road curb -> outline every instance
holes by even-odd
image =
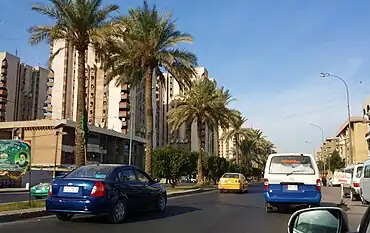
[[[28,189],[16,190],[1,190],[0,188],[0,194],[9,193],[28,193]]]
[[[173,197],[181,196],[185,196],[193,194],[208,192],[216,190],[216,188],[200,188],[196,189],[183,192],[181,192],[171,193],[167,195],[168,198]]]
[[[54,214],[49,212],[48,212],[45,210],[39,210],[35,211],[25,212],[19,213],[15,213],[4,215],[0,215],[0,223],[4,223],[18,221],[33,218],[43,217],[46,216]]]
[[[5,223],[18,221],[27,219],[36,218],[54,215],[56,213],[52,213],[45,211],[47,210],[40,210],[32,211],[30,208],[28,211],[22,212],[13,213],[0,215],[0,223]],[[191,190],[183,192],[172,193],[168,194],[168,198],[175,197],[185,196],[193,194],[208,192],[216,190],[216,188],[198,188],[200,189]]]

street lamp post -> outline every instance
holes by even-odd
[[[313,149],[313,153],[314,157],[316,152],[315,151],[315,147],[311,142],[307,141],[305,141],[305,143],[311,145]]]
[[[351,121],[350,102],[350,98],[349,89],[347,84],[345,80],[339,76],[328,73],[320,73],[320,76],[323,77],[333,77],[338,79],[344,84],[346,89],[347,105],[348,124],[349,131],[348,135],[349,147],[349,157],[351,160],[352,162],[352,138],[351,125]],[[346,161],[346,166],[348,163],[348,159],[346,155],[345,163]]]
[[[57,159],[58,151],[59,139],[59,135],[67,135],[67,132],[62,132],[58,130],[60,129],[56,129],[55,133],[56,139],[56,144],[54,158],[54,163],[53,174],[53,178],[55,178],[56,174]]]
[[[322,145],[323,150],[322,148],[323,151],[324,149],[324,132],[321,126],[311,123],[310,125],[320,130],[321,131]],[[321,152],[321,153],[323,157],[324,161],[323,160],[324,172],[326,169],[326,162],[325,158],[326,156],[324,151]]]

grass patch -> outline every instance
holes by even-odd
[[[188,186],[177,186],[173,188],[171,187],[166,188],[167,191],[183,191],[195,189],[199,188],[199,186],[195,185],[190,185]]]
[[[184,185],[178,186],[174,187],[176,188],[167,187],[166,190],[172,192],[181,191],[185,191],[194,189],[205,188],[213,188],[216,186],[212,185],[206,185],[192,184],[194,185],[190,185],[182,186]]]
[[[45,200],[33,200],[30,202],[27,201],[23,202],[17,202],[0,204],[0,212],[5,211],[17,210],[35,208],[41,208],[45,207]]]

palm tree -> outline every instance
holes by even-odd
[[[121,27],[116,27],[116,30],[110,31],[110,38],[107,47],[102,46],[101,50],[106,52],[103,60],[105,61],[104,67],[111,70],[107,82],[117,77],[117,84],[128,82],[132,85],[137,85],[145,80],[146,143],[145,169],[147,173],[151,174],[151,161],[153,129],[152,90],[153,76],[159,77],[160,81],[164,81],[162,71],[166,71],[183,87],[190,84],[195,72],[194,68],[197,64],[197,58],[195,54],[184,49],[177,48],[179,43],[188,42],[192,42],[191,35],[178,31],[175,23],[171,18],[171,13],[163,18],[158,12],[155,5],[151,8],[150,8],[145,0],[143,6],[129,10],[129,15],[119,19]]]
[[[92,38],[99,30],[109,23],[107,20],[111,13],[119,8],[117,5],[109,5],[102,8],[102,0],[49,0],[50,3],[45,5],[34,5],[31,9],[54,20],[54,24],[50,25],[34,26],[29,29],[31,35],[30,39],[30,43],[34,45],[46,40],[50,43],[59,40],[65,40],[77,50],[78,54],[78,83],[77,106],[77,123],[75,131],[76,139],[75,138],[76,154],[76,165],[80,166],[85,164],[85,135],[83,123],[86,106],[85,68],[86,59],[85,55]],[[60,48],[50,59],[52,60],[61,50]]]
[[[206,78],[200,78],[194,82],[187,94],[179,96],[175,103],[175,108],[172,108],[168,113],[168,123],[172,126],[172,130],[176,130],[182,125],[187,122],[196,122],[197,126],[198,146],[199,156],[197,164],[198,179],[198,183],[203,183],[202,148],[201,142],[202,132],[202,125],[206,125],[210,129],[218,129],[219,125],[222,129],[226,129],[229,127],[230,119],[233,115],[233,111],[227,108],[227,106],[232,99],[232,97],[229,91],[222,88],[217,88],[216,82]]]
[[[235,118],[231,123],[230,128],[222,134],[222,139],[226,141],[232,140],[236,140],[235,141],[236,148],[240,148],[240,144],[243,139],[248,137],[249,135],[249,129],[243,127],[247,120],[239,111],[235,111],[234,114],[234,118]],[[236,149],[236,162],[239,163],[240,161],[240,150]]]
[[[274,151],[275,147],[273,143],[266,139],[261,130],[257,129],[247,129],[249,130],[248,135],[242,142],[240,146],[240,150],[244,160],[245,161],[249,163],[254,162],[258,164],[263,165],[266,161],[267,158],[269,154],[274,153]]]

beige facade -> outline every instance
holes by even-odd
[[[47,91],[47,77],[48,71],[40,67],[34,67],[21,63],[19,58],[6,52],[0,52],[1,71],[0,78],[0,122],[41,119],[44,118],[43,107]]]
[[[156,103],[152,103],[155,105],[154,123],[155,139],[155,146],[160,147],[166,145],[171,145],[194,151],[198,150],[198,144],[197,127],[196,122],[190,122],[183,125],[177,130],[171,133],[171,127],[167,122],[167,112],[174,107],[173,100],[181,94],[185,94],[187,90],[181,90],[180,86],[172,76],[168,74],[164,74],[165,78],[165,84],[156,86]],[[210,129],[204,124],[202,131],[203,131],[201,140],[202,148],[204,151],[211,155],[218,155],[218,129]],[[208,71],[205,67],[199,67],[195,69],[196,71],[195,79],[202,77],[209,78]]]
[[[366,133],[365,135],[365,139],[367,143],[368,147],[368,157],[370,157],[370,127],[369,123],[370,117],[370,96],[368,96],[364,101],[362,105],[363,114],[363,118],[367,121],[368,128]]]
[[[364,118],[360,117],[351,117],[350,124],[352,138],[351,142],[352,146],[352,156],[350,156],[349,147],[349,125],[347,121],[341,126],[336,136],[338,139],[338,149],[340,156],[346,160],[348,164],[364,162],[368,156],[368,147],[367,143],[365,139],[365,135],[368,131],[368,123]]]
[[[321,149],[316,155],[316,160],[319,161],[326,161],[329,155],[335,151],[336,149],[339,153],[340,149],[339,143],[340,139],[339,137],[327,137],[324,142],[322,146],[321,144]]]
[[[233,139],[228,140],[224,140],[223,137],[224,133],[228,131],[223,130],[220,128],[218,133],[219,137],[218,142],[218,155],[229,160],[232,160],[236,158],[236,150],[235,152],[236,147],[235,140]]]
[[[145,99],[145,93],[142,85],[137,87],[131,87],[128,83],[117,86],[115,80],[109,83],[105,83],[105,72],[101,69],[101,64],[92,47],[89,47],[86,56],[86,89],[87,95],[86,102],[88,114],[88,121],[90,125],[105,128],[126,134],[130,134],[129,129],[132,125],[134,135],[145,138],[145,117],[144,113]],[[63,40],[59,40],[54,42],[51,48],[51,55],[59,51],[52,62],[51,67],[54,76],[50,78],[50,83],[51,89],[49,97],[49,119],[63,119],[76,120],[77,100],[77,85],[78,53],[69,43]],[[131,125],[130,118],[134,119]]]

